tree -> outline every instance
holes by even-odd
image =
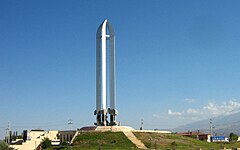
[[[0,141],[0,150],[12,150],[14,149],[8,146],[10,145],[7,145],[4,141]]]
[[[235,133],[230,133],[230,137],[229,135],[230,139],[230,141],[237,141],[238,139],[238,135],[234,134]]]
[[[41,143],[42,144],[42,148],[45,149],[51,147],[51,140],[48,138],[44,138]]]

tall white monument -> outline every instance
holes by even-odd
[[[95,125],[100,126],[108,126],[117,125],[116,121],[117,111],[115,107],[116,107],[116,82],[115,61],[115,37],[114,30],[112,26],[109,22],[108,20],[104,20],[100,26],[98,28],[96,36],[96,91],[96,110],[94,111],[94,115],[96,115],[96,121]],[[110,106],[108,109],[107,105],[107,101],[109,101]],[[110,118],[110,120],[108,120],[108,115]]]

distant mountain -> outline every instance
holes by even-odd
[[[238,134],[240,137],[240,112],[234,114],[212,118],[212,125],[214,126],[213,131],[214,133],[218,135],[222,135],[229,136],[230,133],[232,132]],[[210,120],[208,119],[204,119],[206,120],[203,120],[188,124],[180,126],[171,130],[174,132],[185,132],[189,130],[191,131],[195,131],[199,130],[204,132],[206,133],[210,133]]]

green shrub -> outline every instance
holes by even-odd
[[[10,148],[4,141],[0,141],[0,150],[13,150],[13,148]]]
[[[43,139],[41,145],[42,143],[42,148],[45,149],[49,148],[50,146],[51,148],[51,140],[49,138],[45,138]]]
[[[230,140],[233,141],[237,141],[238,139],[238,135],[234,134],[235,133],[230,133]]]

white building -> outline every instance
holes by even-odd
[[[44,138],[48,138],[52,141],[53,141],[52,145],[57,145],[59,143],[60,145],[60,141],[57,136],[59,131],[56,130],[52,131],[36,130],[32,130],[27,133],[27,141],[22,143],[22,145],[9,145],[12,147],[17,150],[35,150],[41,143]]]

